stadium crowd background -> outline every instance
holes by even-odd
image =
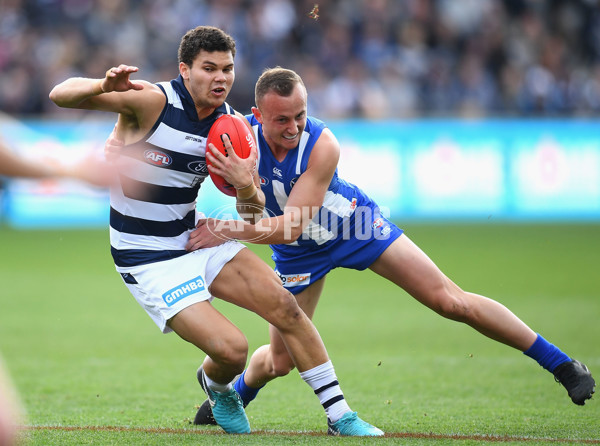
[[[139,77],[153,82],[171,79],[177,75],[177,47],[184,32],[200,24],[218,25],[237,39],[236,84],[228,102],[245,114],[253,103],[253,84],[263,68],[280,65],[298,70],[309,88],[309,113],[328,119],[361,118],[373,119],[436,116],[596,116],[600,111],[600,4],[595,0],[318,0],[318,18],[310,16],[317,0],[204,0],[4,0],[0,2],[0,110],[16,116],[71,117],[82,112],[57,108],[47,97],[52,86],[69,76],[102,77],[108,67],[122,63],[140,66]]]

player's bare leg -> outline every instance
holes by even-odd
[[[276,328],[301,376],[317,395],[327,415],[328,421],[328,432],[334,435],[379,436],[383,435],[382,431],[358,418],[355,412],[352,412],[344,398],[332,365],[320,336],[308,316],[302,311],[293,295],[282,287],[280,280],[273,270],[248,249],[243,249],[231,261],[226,264],[211,285],[210,292],[215,296],[256,313]]]
[[[202,364],[206,374],[218,383],[228,383],[243,370],[247,359],[248,345],[246,338],[240,330],[207,301],[203,301],[186,308],[170,320],[169,325],[180,337],[194,345],[208,355]]]
[[[198,379],[207,396],[215,421],[228,433],[250,433],[250,426],[241,399],[231,385],[231,381],[244,367],[247,356],[248,345],[245,337],[237,328],[207,301],[203,301],[190,306],[180,312],[169,321],[170,327],[182,338],[195,345],[207,354],[203,364],[198,371]]]
[[[433,261],[404,234],[389,246],[387,250],[371,265],[370,269],[401,287],[417,300],[446,318],[466,323],[490,338],[523,351],[530,347],[536,339],[536,333],[526,325],[503,305],[486,297],[464,291],[443,274]]]
[[[258,348],[252,355],[248,366],[245,372],[244,377],[245,384],[250,387],[257,389],[263,386],[268,382],[278,377],[286,375],[295,367],[294,363],[277,329],[271,325],[269,326],[270,340],[270,344],[264,345]],[[295,296],[300,307],[311,320],[313,316],[324,286],[325,278],[322,278],[309,286],[302,292]]]
[[[483,296],[464,291],[443,274],[430,258],[404,234],[391,244],[388,248],[370,267],[373,271],[398,285],[420,302],[446,318],[466,323],[488,337],[517,349],[534,359],[544,368],[554,374],[556,380],[565,386],[574,404],[583,405],[586,399],[591,398],[595,388],[595,382],[586,367],[577,361],[573,360],[530,328],[502,304]]]
[[[248,367],[238,379],[234,386],[244,402],[244,407],[254,399],[262,387],[272,380],[280,376],[284,376],[294,369],[295,365],[279,332],[273,325],[269,324],[270,344],[259,347],[251,356]],[[312,319],[324,285],[325,277],[307,287],[307,289],[295,296],[299,305],[308,317]],[[194,423],[199,425],[216,424],[209,404],[206,400],[197,411]]]
[[[225,265],[210,287],[211,294],[226,301],[254,312],[263,318],[277,329],[292,355],[295,364],[300,372],[308,370],[329,360],[325,347],[316,329],[310,320],[298,305],[293,295],[283,288],[280,280],[270,267],[263,262],[250,249],[244,249]]]

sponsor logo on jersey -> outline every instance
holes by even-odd
[[[144,159],[151,164],[161,167],[171,165],[172,161],[171,157],[165,153],[157,150],[146,150],[144,153]]]
[[[207,176],[195,176],[191,183],[190,182],[190,187],[195,187],[199,185],[200,184],[202,184],[206,177]]]
[[[208,171],[207,166],[205,161],[194,161],[187,164],[188,169],[192,172],[198,174],[208,175]]]
[[[375,220],[372,225],[372,229],[374,230],[376,229],[380,229],[380,234],[384,236],[388,235],[391,231],[391,227],[389,225],[385,224],[385,220],[384,219],[380,217]]]
[[[285,275],[281,274],[276,270],[275,271],[281,280],[284,287],[288,288],[303,285],[309,285],[310,283],[311,273],[302,273]]]
[[[164,302],[170,307],[179,301],[191,295],[205,290],[206,289],[204,280],[201,275],[197,277],[179,285],[173,288],[162,295]]]
[[[383,218],[378,218],[373,222],[372,227],[372,229],[377,229],[383,227],[384,223],[384,222]]]
[[[280,168],[274,167],[273,170],[273,175],[278,176],[276,177],[282,178],[282,172]]]
[[[269,179],[265,177],[261,176],[260,177],[260,182],[261,186],[267,186],[269,183]]]
[[[204,140],[204,138],[194,136],[190,135],[186,135],[185,138],[185,140],[187,140],[195,142],[202,143]]]

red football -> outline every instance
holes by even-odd
[[[211,143],[222,153],[226,155],[224,143],[221,138],[223,134],[227,134],[236,153],[241,158],[246,158],[250,155],[251,151],[254,146],[254,138],[244,120],[234,115],[227,114],[221,116],[215,121],[210,130],[207,138],[206,149],[208,151],[208,144]],[[209,174],[216,187],[222,192],[230,196],[236,196],[236,192],[235,188],[220,176],[210,171]],[[212,164],[206,159],[207,165]]]

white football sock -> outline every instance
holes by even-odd
[[[344,397],[340,387],[331,361],[325,363],[304,372],[301,372],[300,375],[305,382],[310,385],[314,391],[332,423],[336,422],[346,413],[351,411]]]
[[[219,393],[223,393],[227,392],[232,389],[232,385],[231,383],[223,384],[217,383],[211,379],[210,378],[205,372],[204,374],[204,378],[207,385],[210,389],[214,391]]]

